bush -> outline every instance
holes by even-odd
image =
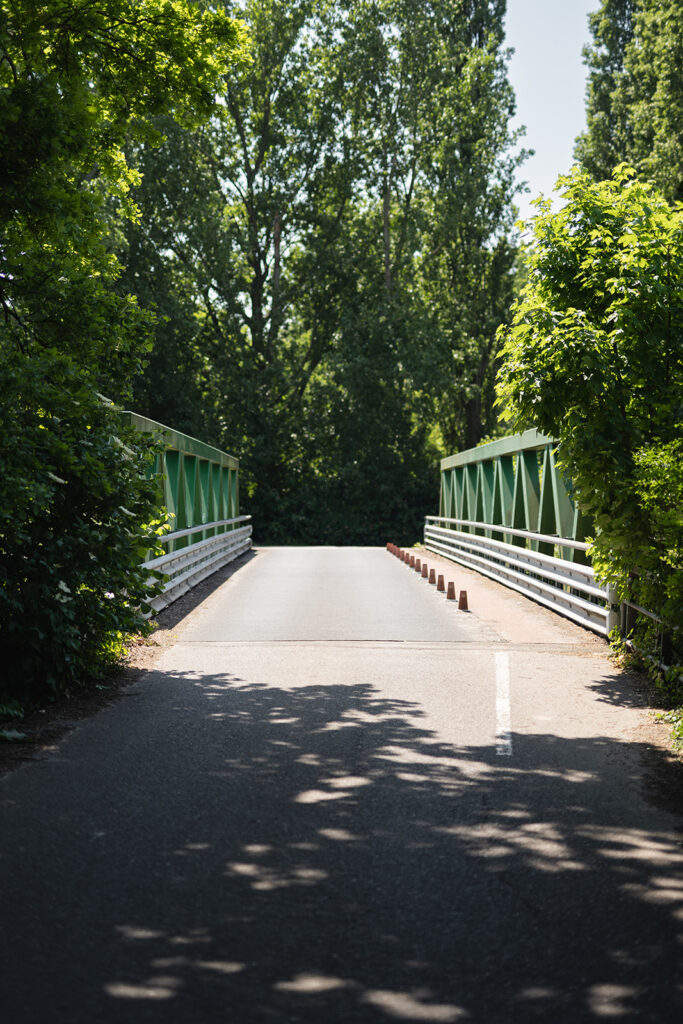
[[[512,324],[501,329],[503,362],[499,377],[499,401],[516,428],[537,427],[560,441],[561,465],[573,483],[578,504],[595,524],[591,556],[599,577],[615,587],[621,599],[629,599],[660,615],[669,634],[669,657],[683,662],[681,627],[683,620],[683,485],[681,462],[683,451],[683,206],[670,206],[655,187],[633,179],[633,171],[620,166],[611,180],[594,183],[579,170],[560,180],[566,205],[554,214],[543,201],[532,223],[533,238],[526,252],[529,280],[517,303]]]
[[[116,408],[94,390],[91,383],[65,357],[49,353],[28,357],[0,352],[0,435],[3,445],[0,485],[0,661],[3,667],[0,699],[30,704],[80,684],[97,673],[120,645],[122,634],[146,629],[147,575],[138,567],[164,527],[165,515],[160,509],[158,483],[149,474],[154,444],[122,423]]]

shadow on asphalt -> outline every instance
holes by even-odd
[[[245,565],[257,557],[258,551],[252,547],[233,561],[212,574],[155,616],[155,621],[158,627],[164,629],[173,629],[189,614],[197,608]]]
[[[152,772],[142,788],[131,767],[119,766],[130,797],[118,806],[108,845],[106,886],[97,862],[83,872],[83,906],[69,925],[88,938],[78,950],[55,949],[50,1016],[42,1016],[31,992],[21,1020],[254,1024],[387,1024],[391,1022],[576,1022],[635,1019],[663,1024],[681,1019],[680,964],[683,886],[681,836],[653,830],[639,801],[615,799],[613,783],[636,790],[640,782],[627,746],[608,739],[560,739],[551,735],[514,735],[514,759],[497,758],[492,748],[462,749],[444,744],[420,724],[420,708],[409,701],[380,699],[370,686],[313,686],[290,689],[250,685],[226,675],[186,676],[172,691],[175,714],[164,744],[164,772]],[[183,742],[188,715],[193,716],[193,747]],[[82,992],[68,1009],[68,991]],[[89,948],[98,934],[105,951]]]

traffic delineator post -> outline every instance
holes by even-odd
[[[456,598],[455,585],[453,581],[449,581],[447,591],[447,600],[455,600]]]
[[[445,591],[444,576],[440,574],[437,581],[437,590],[441,592]]]
[[[468,607],[467,592],[461,589],[459,597],[458,608],[460,610],[468,611]]]

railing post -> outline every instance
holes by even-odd
[[[608,635],[615,629],[622,629],[622,624],[624,607],[618,601],[617,593],[613,587],[608,585],[606,589],[606,596],[609,607],[606,625]]]

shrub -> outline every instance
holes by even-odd
[[[683,206],[670,206],[656,187],[633,179],[633,172],[623,166],[616,169],[612,179],[595,183],[578,170],[560,180],[565,206],[554,214],[543,200],[531,225],[533,236],[526,252],[529,280],[516,305],[512,324],[499,330],[504,343],[499,381],[499,402],[516,428],[535,426],[559,440],[562,467],[573,482],[578,503],[593,521],[592,561],[600,577],[614,586],[622,599],[630,599],[661,616],[669,633],[670,658],[682,662],[683,580],[683,484],[681,462],[683,451]]]
[[[138,567],[164,527],[165,515],[160,509],[158,483],[149,473],[155,443],[122,424],[116,408],[99,394],[66,357],[48,353],[28,357],[0,352],[0,437],[4,438],[0,484],[0,662],[3,666],[0,699],[29,704],[79,684],[99,672],[125,633],[146,629],[147,600],[146,574]]]

